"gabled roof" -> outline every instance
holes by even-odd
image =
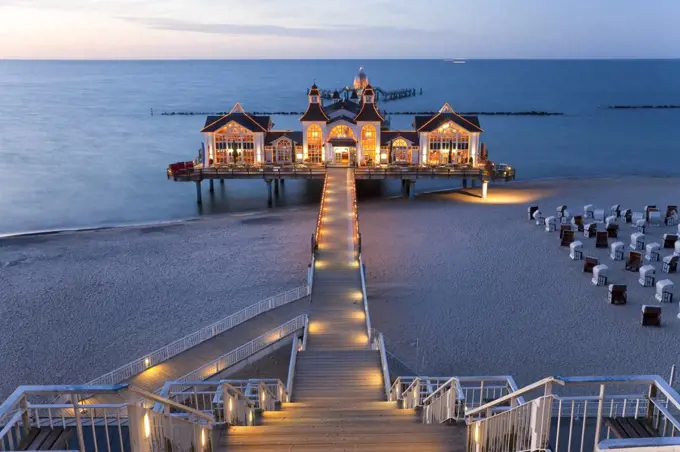
[[[403,138],[408,141],[417,146],[419,145],[419,137],[418,132],[414,131],[405,131],[393,130],[391,131],[381,131],[380,136],[381,145],[388,145],[392,141],[398,138]]]
[[[350,123],[355,124],[355,122],[353,118],[345,116],[346,115],[340,115],[329,120],[327,123],[330,124],[340,121],[345,121]]]
[[[310,103],[306,111],[303,115],[299,120],[302,121],[320,121],[325,122],[329,120],[329,118],[324,111],[324,110],[320,103]]]
[[[447,102],[438,113],[432,116],[415,116],[415,129],[419,132],[430,132],[438,128],[442,125],[448,122],[453,122],[462,128],[470,132],[483,132],[480,126],[479,119],[477,116],[462,116],[454,112],[450,105]]]
[[[376,107],[375,103],[368,103],[364,101],[362,105],[361,109],[354,119],[357,122],[361,121],[365,121],[382,122],[385,120],[379,112]]]
[[[291,130],[282,131],[268,131],[265,137],[265,145],[270,145],[281,138],[285,137],[290,139],[296,144],[303,145],[303,136],[301,131],[289,131]]]
[[[206,119],[205,125],[201,132],[215,132],[229,123],[233,121],[249,130],[253,132],[266,132],[270,125],[270,116],[260,116],[250,115],[244,111],[240,103],[237,103],[228,114],[221,116],[208,116]]]
[[[326,112],[331,113],[341,110],[345,110],[355,115],[360,111],[360,105],[355,102],[345,100],[341,100],[341,101],[328,105],[324,108]]]

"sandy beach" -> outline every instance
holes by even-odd
[[[26,237],[0,240],[0,360],[3,364],[0,399],[6,397],[19,384],[83,383],[262,299],[305,284],[309,253],[309,241],[316,218],[316,209],[311,208],[265,215],[240,215],[167,225]]]
[[[527,220],[526,207],[534,203],[552,214],[558,204],[566,204],[573,214],[589,204],[608,209],[614,203],[640,212],[647,204],[678,204],[678,179],[629,177],[612,179],[563,179],[491,185],[487,201],[475,197],[476,191],[422,195],[414,203],[404,199],[359,201],[364,258],[368,272],[369,303],[373,325],[385,333],[395,348],[393,352],[409,363],[415,361],[417,338],[421,374],[448,375],[513,374],[521,385],[546,375],[653,373],[667,375],[671,365],[679,362],[680,327],[677,302],[664,307],[662,328],[640,327],[640,305],[654,303],[654,289],[637,286],[637,274],[622,272],[623,262],[610,262],[606,250],[594,250],[594,239],[583,239],[586,254],[595,254],[612,269],[612,282],[629,284],[628,305],[615,307],[606,303],[607,288],[593,286],[579,262],[568,259],[568,250],[559,246],[558,233],[547,233]],[[0,332],[0,362],[5,363],[0,392],[0,400],[19,384],[84,382],[261,299],[304,283],[309,256],[309,238],[316,220],[316,205],[304,209],[249,216],[232,216],[170,225],[8,239],[0,240]],[[656,241],[673,227],[652,229],[650,237]],[[619,239],[628,245],[633,229],[622,227]],[[670,279],[680,284],[675,273]]]
[[[641,212],[645,205],[657,204],[664,211],[667,204],[678,204],[678,179],[625,177],[616,179],[550,180],[491,186],[487,201],[461,193],[438,194],[418,197],[417,202],[364,203],[360,206],[364,256],[367,267],[370,305],[373,325],[384,332],[397,347],[396,354],[415,361],[415,342],[418,337],[422,373],[440,375],[464,375],[513,374],[521,384],[549,375],[582,375],[632,373],[659,373],[667,377],[672,364],[677,364],[680,333],[677,302],[663,307],[662,328],[640,327],[641,304],[655,304],[655,289],[638,286],[638,274],[623,271],[624,263],[610,261],[607,250],[595,249],[594,239],[583,239],[586,255],[598,256],[611,270],[611,283],[629,284],[628,305],[615,307],[607,303],[607,288],[592,286],[590,274],[583,273],[583,263],[568,258],[568,249],[559,247],[559,233],[548,233],[527,220],[526,206],[536,204],[552,215],[559,204],[567,204],[572,212],[582,212],[585,203],[608,209],[613,203]],[[651,228],[648,241],[660,241],[663,232],[677,232],[677,227]],[[623,225],[618,238],[628,246],[633,229]],[[666,279],[659,262],[654,264],[659,278]],[[680,277],[673,273],[669,279],[680,284]],[[663,257],[673,250],[662,250]]]

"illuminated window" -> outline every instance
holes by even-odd
[[[275,151],[274,156],[274,162],[279,163],[288,163],[292,161],[292,141],[288,139],[282,139],[277,142]]]
[[[377,134],[374,126],[367,124],[361,130],[361,147],[363,148],[365,159],[373,161],[377,160],[377,141],[378,134]]]
[[[340,125],[335,127],[331,130],[331,131],[329,135],[331,139],[336,138],[354,138],[354,135],[352,131],[348,126]]]
[[[468,163],[469,135],[463,131],[459,131],[448,122],[438,129],[430,133],[429,138],[429,151],[430,149],[429,164]]]
[[[398,163],[408,163],[410,160],[410,156],[408,143],[403,139],[399,138],[392,142],[392,158],[393,162]]]
[[[323,142],[322,131],[320,126],[314,124],[309,127],[307,133],[308,155],[308,159],[310,163],[322,163]]]
[[[247,129],[233,122],[227,125],[221,132],[216,133],[215,138],[215,146],[216,152],[215,159],[215,163],[219,164],[236,163],[255,164],[254,136],[253,133]]]

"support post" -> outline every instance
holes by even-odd
[[[605,396],[605,385],[601,383],[599,392],[597,413],[594,446],[594,450],[597,450],[600,439],[602,426],[602,422],[604,410]]]
[[[285,184],[285,179],[282,179],[280,180],[281,186],[285,185],[284,182]]]
[[[484,180],[483,182],[482,180],[482,199],[486,199],[487,198],[488,190],[488,181]]]
[[[196,181],[197,202],[198,205],[202,204],[202,198],[201,185],[201,181]]]
[[[477,180],[475,179],[471,179],[471,187],[474,188],[476,187],[476,184]]]
[[[274,181],[274,193],[278,198],[279,192],[279,180],[277,179],[275,180]]]
[[[213,179],[209,179],[209,191],[210,193],[214,193],[214,181]]]
[[[220,179],[220,185],[224,185],[224,179]]]
[[[271,207],[273,203],[272,188],[272,180],[265,180],[266,184],[267,184],[268,198],[268,206],[270,206]]]
[[[415,180],[411,180],[408,185],[409,189],[409,198],[410,200],[414,200],[415,198],[415,192],[416,182]]]
[[[467,188],[467,178],[463,178],[462,183],[463,188]]]

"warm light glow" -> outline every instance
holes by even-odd
[[[149,416],[147,412],[144,416],[143,421],[145,438],[149,437],[151,433],[151,429]]]
[[[298,162],[302,160],[303,158],[303,154],[301,153],[297,153],[296,156],[296,158]]]
[[[365,320],[366,317],[364,311],[354,311],[352,315],[353,318],[359,320]]]
[[[201,444],[204,448],[205,446],[206,440],[205,433],[205,429],[201,429]]]
[[[525,189],[509,188],[499,185],[489,185],[486,199],[481,199],[481,187],[473,188],[469,188],[460,192],[447,193],[440,195],[458,202],[477,204],[525,204],[549,197],[553,194],[552,190],[547,189],[529,188]]]
[[[385,153],[381,153],[381,160],[385,160],[387,158],[387,154]]]
[[[261,398],[262,403],[264,403],[266,399],[266,395],[264,391],[263,393],[262,391]]]
[[[363,301],[363,293],[360,291],[354,291],[353,290],[351,299],[358,301]]]
[[[251,409],[249,412],[249,424],[252,425],[253,423],[253,412]]]
[[[317,321],[313,321],[309,323],[309,333],[318,333],[324,331],[324,326],[321,322]]]
[[[229,400],[228,407],[230,413],[231,413],[233,405],[233,400],[230,396]]]
[[[365,344],[368,342],[368,338],[367,334],[363,333],[360,333],[355,336],[355,342],[358,344]]]
[[[480,439],[480,432],[479,423],[478,421],[475,425],[474,439],[476,443],[479,443]]]
[[[150,359],[148,357],[144,359],[144,361],[145,367],[149,367],[150,363]]]

